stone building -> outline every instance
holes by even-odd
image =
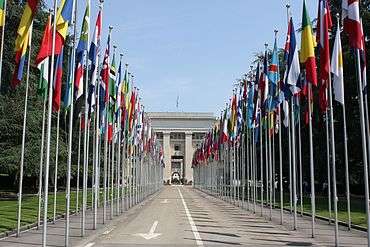
[[[157,135],[157,137],[163,147],[165,168],[164,169],[163,180],[166,182],[172,182],[178,180],[188,183],[193,181],[192,159],[194,152],[201,142],[204,136],[215,123],[216,119],[212,113],[174,112],[151,112],[147,114],[151,120],[153,130]]]

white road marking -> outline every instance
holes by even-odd
[[[154,233],[158,224],[158,221],[155,221],[150,229],[148,233],[138,233],[133,235],[138,236],[145,238],[143,239],[149,240],[157,237],[161,235],[161,233]]]
[[[91,247],[95,245],[95,242],[92,242],[87,244],[83,247]]]
[[[160,202],[163,204],[167,204],[168,203],[168,199],[164,199],[164,200]]]
[[[182,194],[179,188],[177,188],[181,198],[186,214],[190,225],[195,239],[198,246],[204,246],[203,242],[201,238],[197,228],[191,215],[186,203]]]
[[[115,228],[114,226],[113,228],[109,229],[104,232],[103,231],[103,235],[107,235],[112,232]]]

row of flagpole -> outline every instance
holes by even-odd
[[[311,209],[311,234],[313,238],[316,234],[315,220],[316,213],[315,173],[313,127],[313,89],[320,81],[320,105],[325,117],[326,127],[327,166],[329,223],[334,219],[334,238],[336,247],[340,245],[338,210],[338,203],[335,132],[333,98],[341,104],[342,112],[343,130],[346,206],[347,204],[347,227],[351,229],[351,207],[346,120],[344,93],[343,61],[342,54],[340,17],[337,13],[337,26],[332,57],[330,62],[329,32],[332,27],[329,0],[319,0],[319,9],[317,31],[317,40],[320,57],[319,76],[316,71],[315,45],[312,24],[309,18],[305,1],[303,5],[301,48],[299,56],[296,44],[295,32],[290,12],[290,4],[287,4],[288,34],[285,46],[285,70],[283,78],[280,82],[279,62],[277,58],[276,40],[277,32],[275,30],[275,46],[270,57],[265,46],[265,54],[261,60],[262,66],[258,64],[256,68],[244,76],[233,92],[230,102],[222,113],[219,122],[206,136],[201,147],[195,153],[193,160],[195,187],[210,193],[238,206],[247,204],[246,208],[256,213],[257,201],[260,200],[262,216],[265,205],[271,221],[275,204],[275,178],[276,174],[275,145],[275,135],[278,131],[279,161],[280,221],[283,225],[284,192],[283,185],[284,170],[283,159],[288,159],[289,210],[292,215],[292,227],[295,231],[298,227],[298,209],[303,217],[303,177],[302,142],[307,142],[309,151],[309,169]],[[358,84],[358,90],[364,175],[364,183],[368,246],[370,246],[370,233],[368,165],[370,141],[368,115],[366,71],[365,41],[359,11],[360,1],[352,1],[342,0],[342,18],[349,42],[354,51]],[[307,103],[305,117],[308,128],[308,140],[302,140],[301,130],[300,102],[305,99]],[[282,138],[288,138],[288,151],[282,143]],[[287,128],[287,136],[282,135],[282,122]],[[254,191],[259,189],[260,193],[259,199]],[[240,202],[239,191],[243,193]],[[256,173],[261,175],[258,180]],[[270,66],[266,64],[271,60]],[[241,178],[236,175],[241,173]]]
[[[99,11],[93,39],[89,50],[90,38],[90,0],[86,0],[86,9],[82,23],[81,36],[77,44],[76,24],[78,7],[76,0],[62,0],[58,8],[58,1],[54,0],[52,10],[47,21],[39,53],[36,59],[40,73],[39,89],[43,98],[43,108],[38,185],[38,205],[37,228],[43,226],[42,245],[47,246],[47,238],[49,186],[49,176],[51,156],[52,115],[56,112],[56,141],[55,152],[53,204],[52,221],[55,225],[58,215],[57,211],[59,147],[61,111],[60,107],[62,78],[63,50],[68,48],[68,72],[65,96],[65,115],[68,120],[68,150],[65,199],[66,209],[64,216],[65,220],[65,246],[70,246],[70,212],[79,212],[81,207],[81,236],[86,235],[87,204],[90,156],[93,156],[91,183],[93,229],[97,229],[97,223],[107,223],[106,211],[110,209],[110,219],[137,204],[161,188],[163,173],[163,152],[151,127],[150,121],[145,113],[138,94],[138,89],[133,87],[133,76],[128,70],[128,65],[122,70],[122,53],[120,57],[119,78],[115,73],[115,45],[113,53],[112,65],[110,65],[110,41],[113,27],[109,27],[107,49],[102,62],[100,42],[104,0],[100,0]],[[39,0],[27,0],[17,34],[16,45],[16,67],[11,85],[14,90],[21,83],[26,54],[28,53],[26,77],[21,157],[20,161],[17,221],[17,236],[21,236],[23,173],[25,161],[27,115],[32,41],[32,23],[39,6]],[[71,188],[73,155],[77,150],[77,185],[75,210],[71,210]],[[84,94],[83,112],[78,113],[78,144],[76,149],[73,129],[76,119],[74,103]],[[2,42],[4,38],[6,7],[6,0],[3,0],[2,17]],[[82,180],[82,205],[79,205],[80,168],[81,158],[83,163]],[[69,28],[73,29],[69,46],[65,46],[65,40],[69,32]],[[102,222],[98,222],[99,208],[102,204]],[[101,203],[100,187],[103,183],[103,203]],[[89,150],[91,142],[94,150]]]

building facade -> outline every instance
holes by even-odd
[[[164,167],[163,181],[170,183],[180,181],[184,183],[192,183],[193,179],[192,160],[194,152],[201,142],[204,136],[215,123],[216,119],[212,113],[171,112],[149,112],[148,115],[151,120],[153,131],[157,134],[157,138],[161,144],[163,148],[165,168]]]

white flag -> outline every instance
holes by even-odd
[[[338,22],[337,34],[336,35],[333,51],[331,65],[331,71],[333,74],[333,87],[335,99],[337,101],[343,105],[344,103],[344,88],[343,67],[342,48],[341,44],[340,27]]]

